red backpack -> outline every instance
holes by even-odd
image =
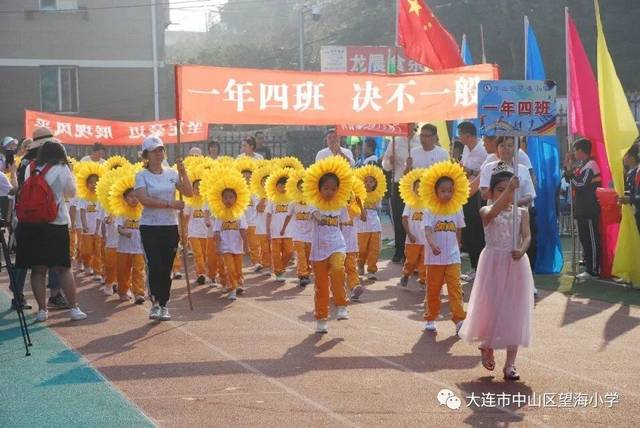
[[[16,205],[16,213],[19,222],[35,224],[42,223],[50,223],[57,217],[58,207],[54,193],[45,179],[45,176],[52,166],[51,164],[47,165],[41,171],[37,171],[35,162],[31,162],[29,166],[30,170],[30,175],[26,180],[20,192]]]

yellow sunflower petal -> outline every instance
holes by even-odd
[[[112,185],[118,178],[122,176],[123,169],[128,167],[120,167],[116,169],[106,170],[104,174],[100,178],[97,184],[96,189],[96,193],[97,201],[107,214],[112,215],[114,214],[110,206],[110,202],[109,197]]]
[[[124,195],[127,191],[134,189],[136,171],[132,168],[123,171],[124,175],[121,174],[119,178],[116,179],[111,187],[111,190],[109,196],[109,204],[113,214],[119,217],[123,217],[130,220],[139,220],[142,213],[142,206],[139,202],[135,207],[131,207],[125,200]]]
[[[414,209],[420,209],[424,208],[424,200],[420,196],[420,186],[418,186],[417,193],[414,190],[414,185],[417,181],[419,185],[421,179],[426,172],[426,168],[418,168],[412,170],[401,178],[399,182],[399,192],[402,199],[408,206]]]
[[[449,215],[457,213],[467,201],[469,196],[469,182],[464,172],[463,167],[459,164],[448,161],[444,161],[435,164],[428,168],[426,172],[421,179],[419,191],[427,209],[437,215]],[[454,183],[453,195],[450,201],[444,203],[437,197],[436,190],[436,182],[443,177],[448,177],[452,179]]]
[[[270,165],[267,165],[256,168],[252,174],[250,186],[251,192],[261,198],[267,198],[266,190],[265,185],[263,181],[268,178],[272,171]]]
[[[241,156],[234,161],[234,165],[235,169],[242,173],[247,172],[253,173],[253,171],[258,167],[254,159],[246,156]]]
[[[333,211],[346,207],[351,194],[353,183],[353,172],[348,162],[343,158],[339,156],[332,156],[319,161],[309,167],[303,185],[303,190],[307,203],[314,206],[320,210]],[[327,174],[333,174],[337,177],[339,182],[337,191],[331,199],[325,199],[320,192],[320,179]]]
[[[352,182],[352,190],[351,195],[348,207],[350,217],[355,217],[361,215],[361,210],[359,205],[357,202],[358,198],[362,204],[366,200],[367,194],[363,181],[358,177],[354,175]]]
[[[129,166],[132,164],[124,157],[119,155],[115,155],[110,157],[104,162],[103,167],[108,171],[120,168],[120,167]]]
[[[79,162],[74,171],[77,183],[77,194],[79,198],[92,202],[97,202],[97,196],[95,191],[91,191],[87,186],[87,179],[93,175],[95,175],[99,178],[102,176],[105,170],[100,163],[87,161],[87,162]]]
[[[241,173],[233,168],[222,168],[206,175],[203,180],[201,190],[214,216],[218,219],[224,221],[233,221],[238,219],[243,215],[249,204],[250,200],[250,193],[245,180]],[[222,195],[225,189],[232,189],[237,195],[236,201],[233,206],[228,208],[223,202]]]
[[[277,204],[284,204],[290,202],[291,200],[286,191],[283,193],[278,192],[277,187],[277,182],[282,178],[286,178],[288,183],[289,176],[292,169],[290,168],[280,168],[273,171],[269,176],[266,181],[265,186],[267,197],[269,200]]]
[[[192,163],[189,169],[187,169],[187,175],[192,185],[198,181],[202,182],[204,176],[211,168],[211,166],[206,164],[203,160],[196,163]],[[202,208],[204,204],[204,199],[202,196],[202,184],[200,184],[199,195],[194,194],[192,197],[184,197],[185,205],[195,208]]]
[[[299,170],[291,170],[289,177],[286,184],[286,191],[288,196],[290,200],[300,203],[306,203],[304,192],[298,188],[298,184],[303,184],[306,175],[306,171],[298,169]]]
[[[273,160],[277,167],[281,168],[304,169],[304,166],[300,160],[292,156],[287,156],[279,158]]]
[[[368,204],[374,204],[380,202],[386,193],[387,187],[386,178],[381,168],[375,165],[366,165],[356,170],[356,175],[364,182],[366,177],[372,177],[377,183],[374,190],[370,192],[367,192],[367,197],[365,202]]]

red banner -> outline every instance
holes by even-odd
[[[175,119],[147,122],[128,122],[60,115],[35,111],[25,110],[25,136],[31,136],[36,127],[45,126],[52,130],[55,136],[65,144],[80,145],[90,145],[98,142],[108,146],[140,145],[145,137],[152,135],[159,136],[165,143],[170,144],[176,143],[178,130]],[[208,126],[202,122],[182,120],[180,129],[181,141],[186,142],[205,141],[208,135]]]
[[[206,123],[243,124],[319,125],[402,123],[477,117],[477,87],[480,80],[496,80],[499,76],[497,65],[482,64],[437,72],[405,75],[395,75],[332,73],[245,69],[184,65],[177,67],[177,84],[178,106],[181,117],[186,117]]]
[[[336,129],[338,136],[361,136],[366,137],[389,136],[408,136],[408,124],[375,124],[373,125],[339,125]]]

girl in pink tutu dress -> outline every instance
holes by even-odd
[[[519,345],[529,347],[532,338],[533,294],[534,282],[526,251],[530,243],[529,220],[527,209],[519,208],[517,212],[519,227],[519,233],[517,249],[513,251],[513,206],[514,193],[519,185],[519,181],[505,164],[501,164],[495,169],[491,179],[490,188],[492,204],[480,209],[480,213],[484,226],[486,245],[480,256],[479,263],[468,306],[467,316],[459,333],[460,338],[468,342],[479,342],[483,366],[490,371],[495,369],[494,349],[507,349],[507,355],[503,372],[505,380],[519,380],[519,375],[515,367],[515,361]]]

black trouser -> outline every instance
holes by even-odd
[[[391,217],[394,229],[395,251],[394,258],[404,258],[406,233],[402,224],[402,215],[405,205],[400,195],[398,183],[393,183],[393,191],[391,197],[389,198],[390,204]]]
[[[171,273],[178,246],[179,240],[178,226],[154,226],[140,225],[140,231],[141,237],[147,263],[150,293],[154,301],[164,308],[169,299],[172,280]]]
[[[601,249],[601,243],[599,223],[599,216],[593,217],[577,217],[578,235],[583,249],[586,271],[592,275],[597,276],[599,272],[599,268]]]
[[[480,254],[485,245],[484,231],[482,222],[479,211],[482,205],[482,200],[479,192],[469,198],[468,202],[463,207],[463,212],[465,220],[465,227],[462,232],[462,238],[465,248],[469,255],[471,267],[475,270],[477,267]]]
[[[531,239],[529,247],[527,253],[529,259],[532,272],[536,271],[535,270],[535,266],[537,254],[537,241],[536,237],[537,233],[536,214],[535,207],[530,207],[528,211],[529,211],[529,222]]]

